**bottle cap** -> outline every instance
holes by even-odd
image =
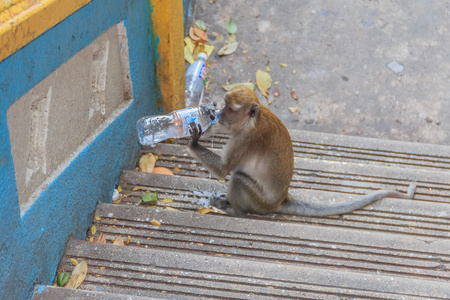
[[[205,59],[206,61],[208,57],[206,53],[201,52],[201,53],[198,54],[198,59],[201,58]]]

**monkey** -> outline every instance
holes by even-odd
[[[320,205],[298,202],[288,192],[294,169],[294,157],[292,140],[288,131],[280,119],[261,103],[253,90],[240,86],[225,94],[225,107],[220,111],[219,121],[230,133],[230,138],[222,150],[222,155],[216,154],[198,143],[202,133],[201,125],[196,126],[192,122],[190,131],[191,135],[187,145],[189,151],[204,167],[217,176],[222,178],[231,173],[228,191],[227,200],[231,206],[230,215],[245,216],[248,212],[262,215],[273,213],[303,216],[324,216],[345,214],[387,197],[412,199],[417,185],[413,183],[409,186],[407,194],[390,190],[379,190],[368,194],[352,202],[335,205]]]

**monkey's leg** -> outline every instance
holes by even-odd
[[[244,216],[248,212],[260,214],[266,214],[274,212],[268,209],[267,201],[263,198],[263,190],[261,186],[252,178],[246,174],[240,171],[236,171],[232,173],[229,185],[228,199],[234,211],[237,216]]]

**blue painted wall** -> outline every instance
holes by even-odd
[[[142,116],[157,112],[155,97],[154,46],[150,17],[151,11],[149,0],[94,0],[0,63],[0,255],[1,259],[0,276],[0,299],[26,299],[32,296],[34,283],[50,284],[55,276],[56,268],[69,236],[83,239],[91,221],[96,203],[110,201],[114,185],[123,168],[133,168],[138,147],[135,131],[135,121]],[[13,160],[11,155],[9,133],[7,126],[7,110],[13,102],[42,80],[63,63],[109,28],[123,19],[127,29],[129,44],[130,67],[132,79],[134,99],[129,108],[111,123],[93,142],[89,144],[39,197],[21,218],[15,180]]]

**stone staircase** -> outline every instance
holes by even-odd
[[[226,194],[227,183],[214,178],[189,155],[185,146],[186,140],[179,140],[177,145],[161,144],[142,151],[156,153],[159,158],[156,165],[170,168],[176,176],[161,175],[124,170],[118,182],[127,196],[118,204],[98,204],[93,221],[98,233],[104,233],[108,244],[100,244],[70,239],[58,270],[72,272],[71,258],[87,260],[88,275],[78,290],[44,286],[39,286],[33,299],[274,299],[450,299],[450,147],[382,140],[291,130],[295,154],[295,168],[290,192],[296,199],[336,203],[349,200],[377,189],[394,189],[405,192],[412,181],[418,182],[414,199],[384,199],[372,205],[346,215],[319,218],[277,215],[260,216],[250,215],[246,218],[237,218],[216,214],[202,214],[197,211],[199,201]],[[157,192],[159,200],[156,209],[139,205],[140,198],[146,191]],[[227,136],[220,133],[202,140],[204,145],[219,149],[226,143]],[[130,245],[116,246],[110,242],[119,236],[125,239],[130,236]],[[152,226],[151,220],[160,221],[160,226]],[[93,236],[90,231],[86,240]],[[174,201],[161,201],[168,198]]]

